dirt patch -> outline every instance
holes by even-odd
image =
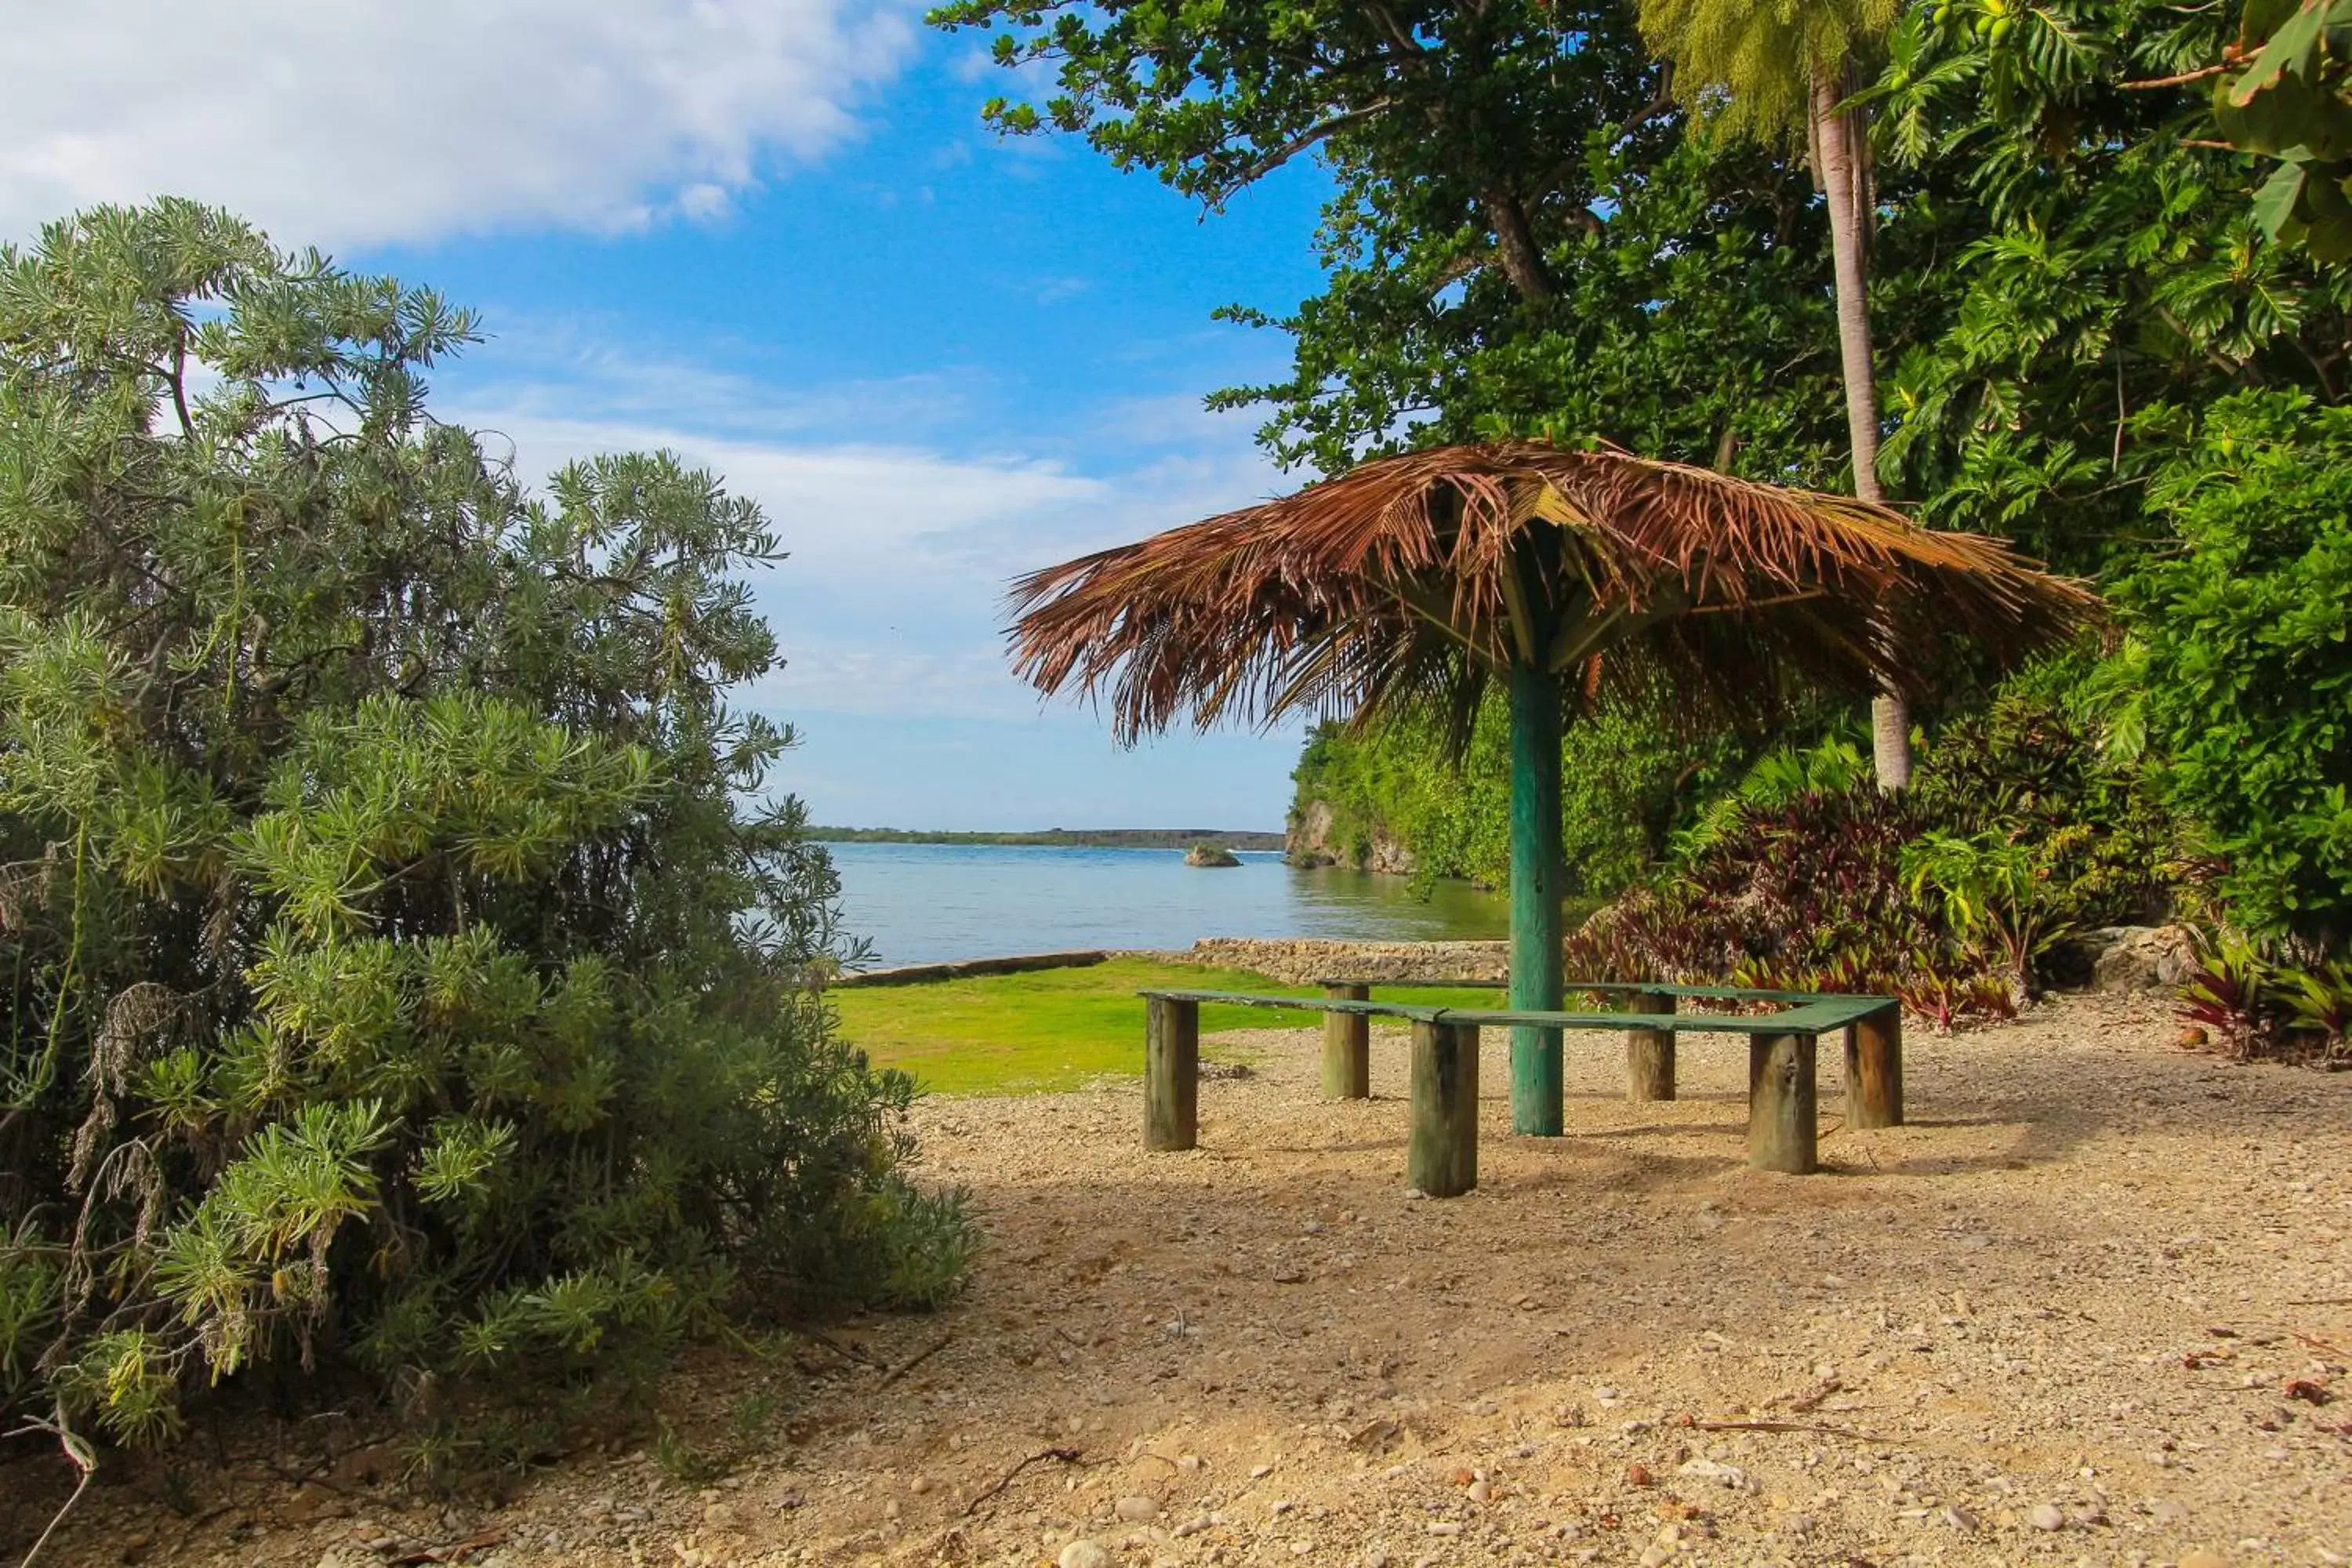
[[[1503,1038],[1485,1039],[1482,1187],[1451,1203],[1404,1195],[1402,1035],[1376,1035],[1373,1101],[1318,1103],[1312,1032],[1263,1033],[1255,1074],[1203,1083],[1200,1152],[1142,1155],[1138,1089],[929,1103],[919,1111],[931,1177],[971,1185],[992,1236],[970,1296],[947,1313],[852,1328],[836,1352],[814,1345],[742,1462],[713,1486],[678,1483],[646,1451],[579,1458],[522,1481],[502,1509],[425,1507],[353,1481],[335,1490],[226,1466],[195,1477],[193,1520],[158,1507],[152,1477],[94,1490],[55,1560],[362,1565],[478,1535],[500,1538],[467,1560],[495,1564],[1776,1563],[2337,1563],[2352,1546],[2352,1076],[2228,1064],[2170,1047],[2178,1026],[2158,1000],[2067,998],[2009,1027],[1940,1040],[1915,1029],[1906,1067],[1913,1125],[1864,1134],[1835,1127],[1835,1051],[1823,1051],[1824,1175],[1769,1177],[1744,1166],[1744,1055],[1733,1038],[1685,1039],[1682,1101],[1627,1106],[1612,1039],[1570,1036],[1569,1138],[1537,1142],[1507,1136]],[[731,1359],[690,1373],[678,1402],[712,1438],[750,1373]]]

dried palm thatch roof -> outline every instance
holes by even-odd
[[[1119,737],[1162,731],[1187,710],[1203,729],[1225,717],[1269,721],[1290,710],[1361,714],[1429,701],[1466,716],[1489,674],[1515,662],[1535,665],[1591,693],[1604,684],[1664,679],[1693,699],[1740,700],[1801,679],[1858,692],[1922,688],[1948,634],[2004,664],[2072,632],[2097,604],[2085,587],[2045,574],[1990,537],[1925,530],[1889,510],[1844,497],[1769,486],[1622,452],[1517,442],[1438,447],[1378,460],[1278,500],[1214,517],[1027,575],[1013,585],[1011,654],[1016,670],[1042,690],[1108,694]]]

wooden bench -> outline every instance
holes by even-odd
[[[1196,1148],[1199,1015],[1202,1003],[1319,1012],[1325,1016],[1321,1086],[1328,1098],[1368,1098],[1370,1025],[1374,1016],[1407,1021],[1412,1030],[1407,1184],[1433,1197],[1456,1196],[1476,1185],[1477,1030],[1485,1026],[1626,1031],[1628,1098],[1639,1101],[1674,1099],[1676,1036],[1686,1033],[1737,1033],[1749,1037],[1749,1163],[1757,1169],[1802,1174],[1818,1170],[1815,1055],[1820,1036],[1837,1030],[1845,1035],[1847,1122],[1859,1129],[1901,1123],[1900,1005],[1890,998],[1645,984],[1571,982],[1568,994],[1627,997],[1626,1011],[1589,1013],[1423,1006],[1371,1000],[1368,981],[1331,980],[1322,1000],[1195,990],[1146,991],[1145,1147],[1153,1152]],[[1771,1011],[1731,1013],[1682,1011],[1686,999],[1770,1005]]]

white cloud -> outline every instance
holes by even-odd
[[[898,0],[16,0],[5,23],[13,58],[8,136],[0,142],[0,234],[20,234],[83,205],[180,194],[226,205],[268,227],[281,243],[349,244],[415,239],[523,224],[625,230],[672,216],[715,222],[778,161],[814,157],[852,132],[857,95],[893,72],[913,47],[915,7]]]
[[[980,372],[780,388],[683,353],[647,354],[593,322],[540,321],[499,332],[488,353],[436,402],[439,416],[483,432],[495,454],[510,443],[519,475],[534,487],[564,461],[598,453],[667,449],[718,475],[730,490],[761,504],[790,557],[752,580],[758,606],[776,632],[785,668],[736,694],[741,703],[790,716],[820,710],[882,717],[1032,719],[1040,699],[1008,669],[1002,636],[1006,586],[1022,573],[1293,489],[1252,445],[1252,416],[1206,414],[1194,397],[1144,397],[1014,428],[972,429],[973,414],[1001,411],[1008,393]],[[865,432],[909,432],[886,445]]]
[[[752,578],[757,603],[777,635],[785,667],[737,694],[744,705],[789,715],[816,710],[877,715],[1021,718],[1037,712],[1040,700],[1008,669],[1002,637],[1006,587],[1021,573],[1264,497],[1275,488],[1270,468],[1244,442],[1213,443],[1100,474],[1076,473],[1052,460],[1014,455],[958,454],[925,447],[748,438],[667,425],[555,418],[478,402],[442,410],[445,416],[512,442],[519,474],[532,485],[567,459],[603,453],[665,448],[716,473],[731,492],[756,500],[767,513],[790,557]]]
[[[888,430],[904,441],[968,416],[974,405],[997,395],[982,372],[950,364],[927,371],[793,388],[719,366],[717,360],[762,358],[759,346],[726,341],[685,349],[647,347],[631,341],[630,323],[619,318],[536,315],[499,307],[486,342],[469,351],[448,374],[459,386],[479,389],[436,401],[436,413],[474,422],[474,412],[628,429],[687,430],[740,437],[845,438],[862,431]]]
[[[444,413],[456,421],[512,441],[519,472],[531,483],[574,457],[625,451],[670,450],[719,476],[729,490],[760,500],[801,569],[851,580],[901,582],[911,573],[958,571],[953,541],[961,534],[999,530],[1100,500],[1104,482],[1066,473],[1052,463],[1016,458],[959,458],[919,448],[856,444],[787,444],[748,440],[661,426],[581,421],[459,407]]]

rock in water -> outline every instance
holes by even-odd
[[[1188,850],[1185,857],[1185,864],[1190,867],[1211,868],[1237,868],[1241,863],[1230,850],[1220,845],[1204,841],[1193,844]]]

